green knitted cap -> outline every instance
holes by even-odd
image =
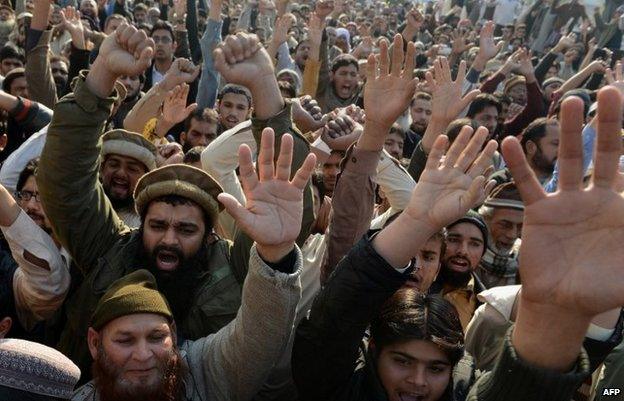
[[[155,279],[151,273],[146,270],[138,270],[125,276],[114,282],[102,297],[97,305],[91,321],[91,327],[96,330],[100,330],[109,322],[117,318],[131,314],[146,313],[152,313],[161,315],[166,317],[170,321],[174,320],[169,306],[163,295],[158,291]]]

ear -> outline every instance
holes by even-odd
[[[12,327],[12,320],[10,317],[6,317],[1,320],[0,321],[0,339],[4,338],[8,333],[9,332],[11,327]]]
[[[87,340],[89,349],[91,355],[94,360],[97,359],[98,353],[98,349],[100,345],[101,339],[100,333],[99,333],[91,327],[89,327],[87,336]]]
[[[186,132],[182,132],[180,135],[180,139],[181,145],[184,145],[187,138],[187,136]]]
[[[535,154],[537,150],[537,145],[532,141],[530,140],[526,142],[526,150],[527,156],[531,156]]]

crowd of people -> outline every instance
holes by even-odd
[[[369,0],[1,0],[0,9],[0,400],[161,401],[384,401],[604,400],[624,398],[624,0],[607,0],[590,5],[580,0],[438,0],[405,2]]]

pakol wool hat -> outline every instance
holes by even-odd
[[[131,273],[119,279],[113,283],[99,301],[93,314],[90,326],[95,330],[99,330],[104,327],[107,323],[117,318],[131,314],[144,313],[160,314],[172,322],[173,318],[169,305],[163,295],[158,291],[155,279],[151,273],[142,269]]]
[[[156,157],[157,151],[156,146],[139,134],[121,129],[117,129],[108,132],[102,136],[102,157],[111,154],[115,154],[130,157],[139,161],[145,165],[148,171],[156,170]]]
[[[524,211],[524,206],[520,194],[514,182],[513,181],[497,186],[487,198],[484,203],[485,206],[497,208],[506,208]]]
[[[506,94],[515,86],[519,84],[523,84],[523,86],[526,82],[526,81],[525,77],[517,75],[514,76],[505,81],[504,86],[504,93]]]
[[[160,197],[170,195],[177,195],[191,200],[198,204],[206,213],[213,223],[217,221],[219,212],[224,208],[217,199],[218,194],[223,191],[220,185],[208,174],[202,170],[188,165],[180,164],[175,164],[161,167],[145,175],[138,181],[134,194],[135,204],[138,214],[142,216],[145,208],[153,200]]]
[[[56,350],[38,343],[17,339],[0,339],[0,387],[10,388],[44,396],[65,399],[71,399],[74,388],[80,377],[80,370],[74,363],[61,353]]]

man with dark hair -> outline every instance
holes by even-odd
[[[233,84],[227,84],[222,88],[217,97],[218,104],[217,109],[219,116],[219,134],[228,129],[230,129],[249,118],[251,111],[252,101],[252,97],[248,89],[242,86]]]
[[[205,147],[217,137],[218,127],[219,122],[218,119],[219,116],[215,110],[208,108],[202,109],[197,109],[187,117],[184,124],[185,128],[180,137],[180,141],[183,147],[183,151],[186,153],[192,148],[199,146]]]
[[[0,74],[4,77],[12,70],[16,68],[24,67],[25,61],[24,57],[14,46],[10,45],[6,45],[0,49]]]
[[[410,129],[406,132],[405,144],[403,150],[403,157],[410,158],[416,146],[422,138],[430,121],[432,112],[431,108],[432,99],[431,95],[425,92],[417,92],[412,100],[410,104],[410,116],[411,120]]]
[[[124,128],[123,123],[128,114],[145,93],[142,90],[145,82],[145,78],[143,74],[132,76],[121,76],[118,81],[122,83],[126,89],[127,93],[121,104],[117,109],[117,111],[112,118],[112,128]]]
[[[183,161],[184,164],[187,164],[200,169],[202,168],[201,157],[202,152],[205,148],[205,146],[195,146],[187,151],[184,156]]]
[[[24,68],[19,67],[12,70],[6,75],[2,83],[2,90],[7,93],[14,96],[29,99],[28,86]]]
[[[404,144],[406,139],[406,135],[405,133],[398,124],[393,124],[386,139],[384,143],[384,148],[391,156],[400,161],[403,156]]]
[[[160,82],[173,63],[175,51],[177,47],[173,27],[168,22],[159,20],[153,25],[149,35],[155,43],[154,52],[154,60],[151,66],[145,72],[145,78],[144,91],[148,91],[152,86]]]
[[[530,166],[540,182],[544,183],[551,178],[554,170],[557,159],[560,133],[560,127],[558,121],[553,118],[539,118],[529,124],[522,134],[521,144]]]
[[[133,12],[132,10],[135,24],[138,25],[144,23],[148,23],[147,17],[148,15],[148,9],[146,5],[142,3],[139,3],[134,6]]]
[[[341,169],[341,162],[344,156],[345,156],[345,152],[336,150],[332,150],[329,157],[325,160],[322,167],[323,181],[327,194],[330,198],[332,194],[336,185],[337,179],[340,173]]]
[[[69,76],[69,62],[66,58],[62,56],[57,56],[55,55],[50,57],[50,65],[53,79],[56,86],[57,94],[59,98],[65,95],[66,90]]]
[[[501,104],[492,94],[482,93],[477,96],[470,104],[466,116],[476,121],[481,126],[483,126],[488,129],[491,137],[496,136],[498,125],[498,117],[502,110]]]

